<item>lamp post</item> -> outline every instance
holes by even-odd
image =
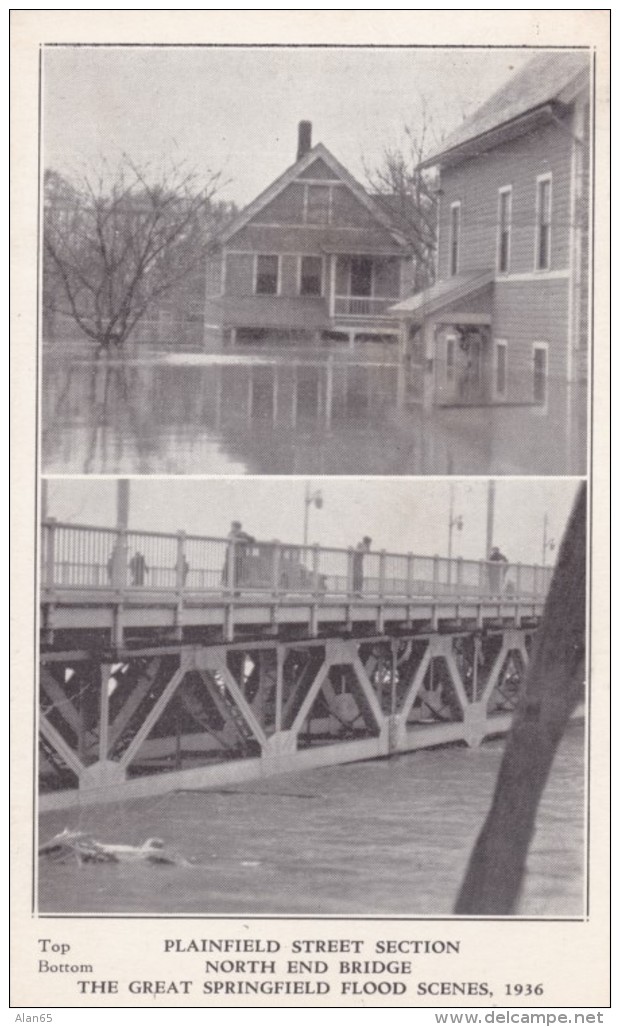
[[[449,511],[448,534],[448,583],[451,583],[451,568],[453,540],[453,532],[455,528],[459,531],[463,529],[463,519],[462,515],[454,515],[454,487],[451,483],[449,494]]]
[[[310,483],[306,482],[305,490],[304,511],[304,547],[308,546],[308,538],[309,516],[310,507],[314,505],[317,509],[321,509],[323,505],[323,499],[321,490],[311,491]]]
[[[556,544],[555,539],[546,537],[548,536],[548,516],[545,512],[543,522],[543,531],[542,554],[542,566],[545,567],[546,563],[546,556],[547,550],[552,551],[555,549]]]
[[[491,478],[488,483],[487,498],[487,517],[486,540],[486,557],[487,561],[493,547],[494,529],[495,505],[495,481]]]

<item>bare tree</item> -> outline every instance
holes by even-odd
[[[70,316],[84,334],[104,350],[113,345],[120,347],[151,305],[186,281],[204,257],[206,249],[220,222],[224,206],[213,202],[220,176],[213,174],[200,186],[195,175],[176,165],[154,177],[149,168],[139,168],[128,156],[124,156],[118,168],[112,170],[105,161],[96,172],[84,174],[79,180],[70,182],[54,172],[47,172],[45,182],[43,295],[48,317],[59,313]]]
[[[418,102],[419,114],[419,127],[415,130],[405,125],[403,145],[384,148],[381,162],[374,168],[365,167],[366,178],[369,189],[388,211],[395,225],[408,241],[413,252],[411,291],[416,292],[433,284],[437,233],[437,197],[435,176],[430,172],[420,170],[419,166],[437,141],[431,116],[425,101],[422,97]]]
[[[474,847],[455,908],[457,915],[505,915],[514,913],[521,889],[529,846],[535,827],[536,813],[556,751],[572,712],[583,694],[586,611],[586,525],[587,503],[586,485],[581,486],[562,544],[536,641],[523,696],[515,713],[513,725],[507,742],[490,811]]]

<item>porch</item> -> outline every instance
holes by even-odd
[[[506,353],[499,345],[493,346],[492,331],[493,271],[484,270],[461,275],[439,283],[393,306],[389,313],[399,319],[411,372],[420,383],[420,398],[424,406],[479,406],[505,402],[507,395]]]
[[[330,320],[344,318],[354,323],[361,321],[372,323],[378,319],[388,323],[393,322],[393,316],[387,312],[399,299],[402,294],[402,271],[403,259],[402,252],[391,251],[371,252],[351,252],[350,244],[346,250],[339,247],[324,247],[328,268],[327,297]]]

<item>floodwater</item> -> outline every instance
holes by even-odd
[[[39,836],[44,841],[65,827],[93,833],[99,841],[138,844],[156,835],[193,863],[189,866],[111,865],[61,865],[39,860],[39,911],[62,913],[419,916],[449,915],[472,847],[489,806],[504,744],[496,739],[476,749],[453,747],[418,752],[391,759],[323,768],[211,791],[181,792],[103,807],[42,815]],[[583,723],[574,722],[563,739],[539,810],[519,916],[581,916],[583,912],[584,743]]]
[[[42,399],[42,467],[44,473],[168,474],[379,474],[383,475],[498,474],[578,475],[586,472],[586,386],[549,385],[547,404],[444,407],[423,411],[412,372],[396,363],[389,346],[369,345],[358,350],[235,353],[218,355],[135,350],[122,358],[84,356],[74,345],[72,357],[55,345],[44,350]]]

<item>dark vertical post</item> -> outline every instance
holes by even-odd
[[[117,528],[120,530],[127,530],[128,525],[130,494],[130,484],[128,479],[118,479],[117,486]]]
[[[492,548],[494,539],[494,525],[495,503],[495,489],[496,485],[495,481],[491,479],[488,483],[487,508],[486,541],[486,556],[487,560]]]
[[[521,888],[529,845],[534,832],[537,809],[558,746],[570,717],[583,692],[586,582],[586,526],[587,498],[586,487],[582,484],[564,536],[527,675],[524,692],[519,702],[507,742],[490,811],[475,845],[455,907],[455,913],[463,915],[510,915],[515,911]]]

